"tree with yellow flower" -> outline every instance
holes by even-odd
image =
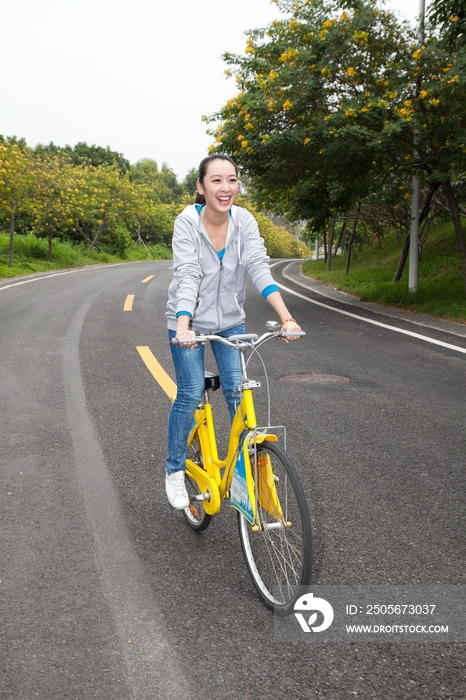
[[[14,244],[17,217],[22,213],[30,212],[31,200],[31,185],[33,176],[31,168],[31,153],[25,143],[14,139],[5,139],[0,136],[0,218],[9,223],[9,249],[8,266],[13,266]]]
[[[249,31],[249,52],[244,56],[225,54],[225,59],[236,78],[240,93],[210,118],[216,137],[214,150],[227,152],[234,156],[242,169],[251,179],[258,197],[272,210],[297,219],[307,219],[315,230],[323,230],[335,216],[346,212],[368,197],[383,191],[387,182],[403,184],[416,168],[421,170],[428,201],[439,187],[443,192],[456,227],[466,283],[466,245],[459,218],[459,178],[466,170],[466,62],[459,35],[451,34],[446,41],[434,20],[427,28],[425,45],[418,49],[415,31],[372,0],[276,0],[285,17],[267,27]],[[438,4],[461,4],[459,0],[434,0]],[[247,148],[237,139],[247,133]],[[254,129],[246,132],[246,114]],[[445,19],[457,26],[456,14]]]

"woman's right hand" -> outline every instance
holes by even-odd
[[[193,348],[197,348],[198,344],[195,340],[196,336],[195,332],[191,330],[182,330],[178,329],[176,333],[176,337],[179,342],[182,347]],[[192,339],[195,342],[185,342]],[[181,343],[180,341],[185,341]]]

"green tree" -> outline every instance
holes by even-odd
[[[196,168],[192,168],[185,177],[183,181],[183,186],[186,193],[194,197],[196,193],[197,189],[197,185],[196,185],[198,177],[198,172]]]
[[[429,20],[439,36],[445,41],[455,46],[460,45],[464,46],[466,43],[466,6],[463,0],[431,0],[428,6],[428,16]]]
[[[43,155],[59,155],[61,152],[67,154],[74,165],[81,165],[86,164],[96,167],[103,165],[115,166],[122,175],[129,171],[130,167],[129,161],[125,159],[122,154],[111,150],[109,146],[105,148],[97,145],[89,145],[84,142],[79,142],[74,146],[67,145],[63,147],[56,146],[52,141],[48,145],[38,144],[35,149],[36,154],[40,157]]]
[[[465,294],[466,290],[466,234],[461,220],[464,213],[461,205],[466,169],[466,44],[465,40],[466,10],[463,3],[444,0],[438,0],[431,9],[431,22],[428,26],[428,35],[424,45],[413,54],[416,64],[415,74],[418,84],[416,117],[419,128],[418,142],[416,146],[418,165],[427,175],[429,182],[440,187],[449,209],[454,226],[462,263]]]
[[[118,169],[113,165],[103,165],[96,167],[86,167],[86,175],[81,182],[82,204],[81,216],[78,221],[77,230],[89,244],[88,250],[90,251],[95,248],[99,249],[104,232],[108,235],[115,231],[122,213],[125,208],[125,194],[129,184],[128,176],[122,178]]]
[[[411,96],[403,64],[409,51],[407,38],[392,14],[379,10],[374,2],[341,3],[318,0],[294,2],[279,0],[278,6],[290,15],[285,19],[273,22],[268,28],[250,32],[245,57],[225,55],[226,62],[234,67],[240,92],[213,119],[221,122],[212,132],[220,148],[233,153],[241,165],[252,177],[275,207],[292,217],[310,219],[318,230],[337,213],[346,210],[375,190],[393,169],[391,159],[400,160],[390,137],[394,131],[404,132],[408,145],[412,140],[409,114],[395,110],[405,96]]]
[[[61,237],[71,229],[76,227],[80,208],[78,182],[79,172],[65,153],[61,152],[44,153],[35,158],[32,166],[34,174],[31,206],[34,218],[33,225],[31,232],[40,237],[46,237],[48,241],[48,258],[52,260],[52,242],[55,237]]]
[[[226,54],[225,59],[236,78],[239,91],[218,113],[207,119],[216,142],[211,149],[231,153],[254,182],[257,197],[269,210],[282,212],[295,219],[308,219],[313,230],[321,231],[337,216],[355,207],[357,203],[381,190],[391,181],[404,182],[417,167],[435,188],[440,183],[455,222],[466,284],[466,247],[459,217],[459,203],[455,184],[465,170],[465,128],[466,100],[465,52],[449,37],[447,41],[438,30],[438,25],[430,25],[425,46],[416,49],[416,37],[407,24],[400,24],[391,13],[380,9],[373,0],[276,0],[279,7],[287,16],[266,28],[250,31],[244,56]],[[456,25],[455,18],[449,17],[448,22]]]
[[[145,184],[151,190],[154,203],[162,203],[169,204],[178,199],[183,193],[183,186],[178,183],[175,173],[163,162],[160,171],[156,161],[148,158],[144,158],[131,167],[131,178],[133,182]]]
[[[32,173],[30,152],[25,143],[19,143],[14,137],[12,140],[0,139],[0,211],[1,219],[9,221],[9,256],[8,263],[11,268],[13,264],[15,227],[17,213],[26,210],[30,210],[31,202],[31,187],[33,175]]]

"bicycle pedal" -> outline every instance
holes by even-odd
[[[196,494],[196,495],[190,497],[190,501],[200,501],[209,500],[210,496],[210,494],[209,492],[205,492],[205,493]]]

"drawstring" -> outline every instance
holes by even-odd
[[[202,250],[202,246],[199,234],[197,229],[194,226],[195,233],[197,238],[198,248],[198,257],[201,258],[203,257]]]
[[[238,225],[237,243],[238,247],[238,254],[239,264],[242,265],[241,246],[241,220]]]

